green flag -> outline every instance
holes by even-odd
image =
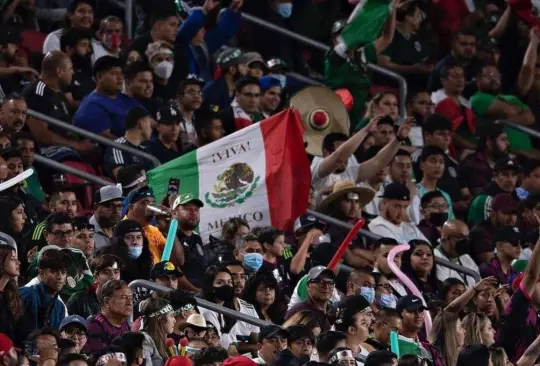
[[[386,22],[391,9],[390,8],[392,1],[386,0],[360,0],[353,14],[349,20],[349,24],[345,27],[340,36],[341,43],[348,49],[368,44],[378,38]]]

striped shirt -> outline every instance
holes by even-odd
[[[141,166],[146,171],[153,169],[151,163],[145,159],[142,159],[139,157],[114,148],[108,147],[105,153],[104,164],[106,172],[111,176],[113,176],[113,171],[115,168],[127,165],[137,164]],[[121,137],[115,140],[117,143],[128,146],[132,148],[146,152],[145,146],[138,146],[134,145],[125,139],[125,137]]]

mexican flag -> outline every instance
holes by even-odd
[[[391,10],[391,5],[393,1],[387,0],[360,0],[350,17],[348,21],[348,25],[342,30],[340,37],[340,43],[348,50],[356,47],[365,45],[372,42],[378,38],[386,22]]]
[[[284,230],[291,229],[295,219],[306,212],[311,180],[311,172],[303,140],[303,129],[298,111],[288,109],[276,115],[238,131],[215,142],[175,159],[148,172],[149,185],[152,189],[157,200],[161,200],[166,194],[170,178],[175,178],[180,181],[179,193],[191,193],[203,201],[205,207],[201,208],[199,230],[204,243],[208,242],[209,235],[220,237],[223,224],[231,217],[242,217],[253,227],[258,227],[271,225]]]

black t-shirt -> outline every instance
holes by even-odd
[[[280,288],[282,294],[290,296],[292,289],[290,289],[290,285],[291,279],[284,260],[281,258],[277,258],[276,262],[272,263],[264,260],[262,265],[259,271],[264,271],[272,274],[275,278]]]
[[[105,153],[104,162],[104,167],[107,174],[112,177],[113,175],[113,171],[116,167],[120,166],[136,164],[141,166],[145,171],[151,170],[153,166],[150,161],[114,148],[108,147]],[[143,152],[147,152],[147,149],[143,146],[137,146],[132,144],[123,137],[115,140],[115,142],[134,148]]]
[[[176,150],[167,148],[162,142],[159,138],[156,137],[146,144],[145,145],[149,153],[156,157],[162,164],[164,164],[180,156],[181,152]]]
[[[177,236],[183,248],[184,252],[185,261],[182,267],[182,271],[189,281],[195,286],[201,288],[203,284],[204,274],[206,270],[206,265],[204,247],[201,237],[197,234],[193,233],[189,236],[178,229]]]
[[[25,87],[22,94],[25,98],[28,108],[69,124],[71,124],[71,115],[68,108],[68,102],[64,94],[59,90],[54,90],[41,80],[36,80]],[[64,129],[53,126],[49,126],[48,128],[59,135],[66,137],[68,137],[68,132]]]
[[[80,101],[94,90],[96,86],[95,82],[92,76],[92,69],[79,68],[81,69],[74,69],[74,73],[71,85],[65,89],[66,91],[71,93],[75,101]]]

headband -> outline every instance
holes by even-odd
[[[109,360],[116,359],[125,365],[127,364],[127,360],[125,354],[121,352],[115,352],[113,353],[108,353],[104,355],[103,355],[97,360],[96,365],[97,366],[103,366],[107,364]]]
[[[153,317],[162,316],[160,315],[166,314],[170,312],[174,311],[174,310],[170,304],[167,305],[158,311],[155,312],[147,316],[148,317],[152,318]]]
[[[335,362],[338,362],[343,359],[347,357],[355,359],[351,350],[347,349],[348,350],[343,350],[338,352],[333,356],[331,357],[329,361],[331,364]]]
[[[195,309],[195,306],[192,304],[190,303],[185,305],[181,307],[180,307],[174,311],[174,314],[175,316],[183,312],[193,310]]]

